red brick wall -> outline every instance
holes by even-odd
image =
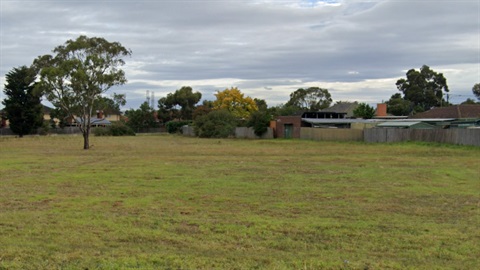
[[[284,138],[285,124],[292,124],[293,126],[293,138],[300,138],[301,118],[301,116],[279,116],[276,121],[276,125],[275,132],[274,136],[277,138]]]
[[[377,103],[377,107],[376,116],[379,117],[383,117],[387,116],[387,104],[383,103],[379,103],[378,105]]]

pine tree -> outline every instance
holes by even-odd
[[[6,116],[9,121],[10,129],[21,138],[24,135],[30,134],[43,124],[43,119],[42,111],[43,107],[41,103],[41,95],[35,93],[34,88],[35,76],[31,69],[25,66],[15,68],[6,75],[6,82],[4,90],[6,97],[2,102],[5,107]]]

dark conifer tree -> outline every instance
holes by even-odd
[[[38,127],[42,126],[43,120],[41,98],[40,94],[35,93],[34,89],[35,79],[35,73],[29,68],[25,66],[15,68],[6,75],[6,82],[4,90],[6,97],[2,102],[5,107],[6,116],[9,121],[10,129],[21,137],[28,134],[35,132]]]

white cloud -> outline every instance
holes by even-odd
[[[478,12],[480,4],[477,0],[446,1],[433,5],[431,1],[361,1],[357,0],[293,1],[108,1],[31,1],[9,0],[0,2],[0,84],[5,84],[4,75],[15,66],[28,65],[39,55],[50,53],[53,48],[80,35],[101,36],[111,41],[118,41],[133,51],[132,57],[126,59],[125,70],[129,83],[111,91],[127,93],[127,107],[138,107],[148,90],[156,92],[158,97],[188,84],[203,94],[204,98],[212,98],[215,91],[236,85],[249,96],[266,99],[270,105],[288,102],[290,93],[301,87],[316,86],[329,89],[335,100],[355,100],[373,103],[386,100],[396,92],[395,81],[405,75],[406,70],[428,64],[433,70],[445,73],[451,90],[464,100],[471,94],[471,87],[478,82],[480,57],[480,16]]]

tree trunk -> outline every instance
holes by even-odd
[[[84,148],[82,149],[87,150],[89,149],[89,137],[88,130],[86,130],[83,132],[84,144]]]
[[[84,116],[83,127],[83,131],[82,129],[84,140],[84,150],[88,150],[90,148],[89,141],[90,130],[91,126],[90,127],[91,117],[91,109],[87,111],[87,110],[84,109]],[[89,114],[86,114],[87,113]]]
[[[82,149],[87,150],[90,148],[89,142],[90,128],[91,128],[90,125],[86,125],[82,132],[83,133],[84,143],[84,148]],[[90,121],[90,119],[87,120]]]

